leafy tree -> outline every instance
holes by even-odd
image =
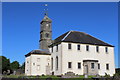
[[[2,74],[4,71],[10,70],[10,60],[5,57],[5,56],[0,56],[0,58],[1,60],[0,60],[0,64],[2,64],[2,66],[0,66],[0,69],[2,69]],[[2,67],[2,68],[1,67]]]
[[[25,61],[21,66],[20,68],[24,70],[25,70]]]
[[[10,64],[10,68],[13,70],[15,70],[19,69],[19,62],[18,61],[14,61]]]

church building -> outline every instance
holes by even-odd
[[[51,26],[52,21],[48,16],[46,13],[43,19],[40,23],[40,38],[39,42],[40,44],[40,48],[32,51],[25,55],[25,74],[29,76],[32,75],[64,75],[69,72],[75,73],[77,75],[86,75],[84,74],[91,75],[105,75],[105,73],[110,74],[108,75],[113,76],[115,73],[114,53],[114,46],[100,40],[86,33],[77,31],[69,31],[61,35],[54,40],[52,40],[52,24]]]

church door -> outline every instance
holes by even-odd
[[[88,74],[88,65],[85,65],[84,68],[84,74]]]
[[[50,66],[48,64],[46,67],[46,75],[50,75]]]

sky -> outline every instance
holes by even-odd
[[[52,20],[52,39],[54,39],[61,35],[62,34],[68,31],[73,30],[87,33],[97,38],[110,44],[115,46],[115,64],[117,68],[118,66],[118,3],[114,2],[50,2],[46,3],[42,2],[18,2],[20,3],[15,2],[7,3],[9,2],[5,2],[3,3],[2,4],[2,55],[5,56],[11,60],[11,62],[16,60],[17,61],[21,64],[25,61],[25,57],[24,55],[33,50],[39,48],[40,30],[40,21],[43,19],[44,15],[44,4],[48,4],[48,15]]]

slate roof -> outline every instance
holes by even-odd
[[[54,40],[52,45],[55,44],[59,43],[60,42],[70,42],[77,43],[88,44],[97,45],[106,46],[115,47],[113,46],[98,39],[90,35],[83,32],[73,31],[69,31],[65,33],[60,36]]]
[[[36,50],[32,50],[32,51],[25,55],[25,57],[30,56],[32,54],[45,55],[51,55],[49,51],[49,50],[37,49]]]

